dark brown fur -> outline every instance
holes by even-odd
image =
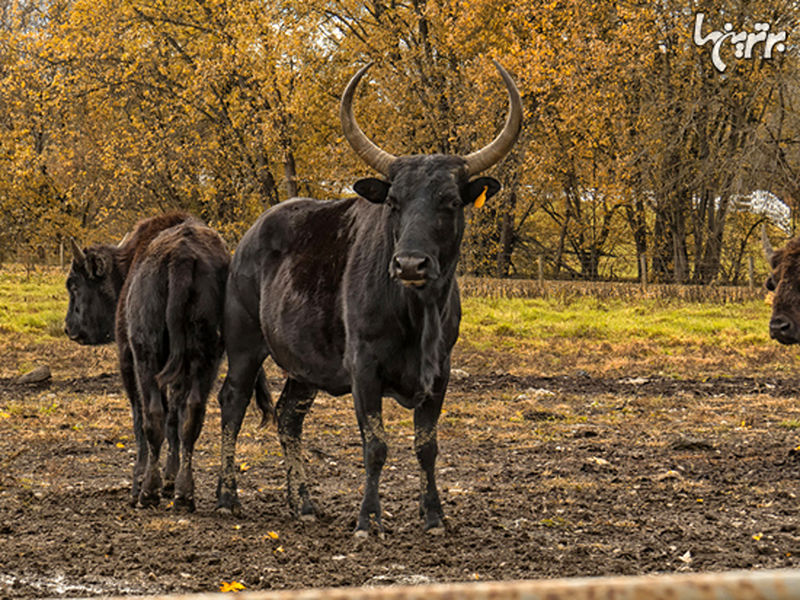
[[[120,246],[98,245],[76,254],[67,283],[71,295],[65,328],[71,339],[86,344],[104,343],[116,338],[123,382],[131,403],[138,452],[133,474],[132,504],[151,505],[157,503],[160,493],[171,494],[175,488],[175,504],[191,510],[195,507],[191,463],[193,446],[202,426],[207,396],[216,374],[222,353],[221,334],[221,315],[230,256],[221,238],[201,222],[185,213],[170,213],[141,221]],[[256,397],[265,419],[271,414],[271,404],[262,372],[256,387]],[[170,451],[167,460],[163,490],[159,468],[159,455],[165,432],[168,438]]]
[[[774,292],[772,303],[773,311],[769,326],[771,337],[783,344],[794,344],[800,342],[800,238],[793,238],[781,249],[775,251],[771,259],[772,272],[766,283],[766,288]]]

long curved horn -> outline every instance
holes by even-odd
[[[365,163],[388,178],[389,168],[396,157],[380,148],[367,138],[356,122],[353,114],[352,105],[353,95],[358,84],[363,76],[373,63],[369,63],[363,67],[353,76],[345,89],[340,102],[340,120],[346,138],[354,150]]]
[[[77,263],[81,265],[85,263],[86,257],[79,245],[75,242],[74,238],[70,237],[69,240],[73,255],[74,259]]]
[[[762,222],[761,234],[763,251],[765,257],[767,261],[771,267],[771,261],[774,254],[774,250],[770,241],[767,235],[766,228],[766,224]]]
[[[498,162],[510,151],[517,139],[521,128],[522,118],[522,104],[519,92],[513,80],[506,70],[498,62],[493,60],[494,64],[504,81],[509,95],[509,112],[503,129],[492,142],[483,148],[464,157],[467,164],[467,172],[470,177],[487,169]]]

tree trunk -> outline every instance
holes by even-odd
[[[499,217],[499,246],[496,264],[495,276],[500,278],[508,276],[511,264],[511,258],[516,240],[515,223],[514,217],[517,200],[516,188],[512,188],[505,202],[501,205]]]

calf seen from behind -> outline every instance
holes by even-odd
[[[217,373],[223,350],[221,339],[221,318],[230,254],[219,235],[192,216],[182,213],[171,213],[142,220],[119,246],[97,245],[82,250],[73,242],[73,260],[67,283],[70,298],[64,329],[72,340],[82,344],[102,344],[116,339],[122,380],[131,405],[137,450],[131,495],[131,505],[151,506],[158,504],[160,494],[174,495],[174,506],[190,511],[195,509],[192,458],[194,446],[203,424],[207,397]],[[262,374],[256,387],[256,396],[265,418],[271,413],[271,405]],[[170,443],[162,485],[159,460],[165,432]]]

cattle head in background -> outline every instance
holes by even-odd
[[[766,228],[762,228],[762,241],[765,257],[772,270],[765,283],[767,289],[774,292],[772,302],[772,314],[769,325],[770,337],[783,344],[794,344],[800,342],[800,238],[791,239],[782,249],[774,250],[766,234]]]
[[[65,332],[70,339],[81,344],[96,345],[109,343],[114,340],[116,307],[123,279],[117,268],[115,250],[114,246],[94,246],[83,250],[70,238],[73,255],[71,268],[66,284],[69,294],[69,301],[65,324]]]
[[[349,82],[340,105],[340,117],[346,138],[362,160],[385,177],[385,179],[369,178],[358,180],[353,187],[358,194],[373,203],[385,205],[389,215],[386,233],[394,243],[388,266],[389,276],[406,287],[425,294],[425,290],[437,291],[437,281],[449,282],[455,270],[464,229],[464,207],[474,204],[480,205],[499,191],[500,183],[492,177],[474,177],[501,160],[515,143],[521,127],[522,105],[518,89],[505,69],[495,61],[495,66],[503,79],[509,95],[509,111],[504,128],[493,141],[485,147],[466,156],[436,155],[395,156],[381,149],[369,140],[357,124],[353,115],[352,102],[355,89],[371,63],[360,69]]]

